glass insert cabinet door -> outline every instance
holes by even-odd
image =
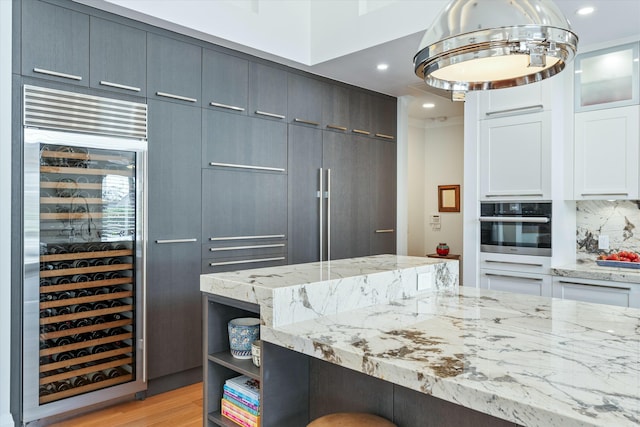
[[[135,153],[60,145],[40,144],[40,272],[39,276],[40,326],[40,376],[39,401],[44,403],[131,380],[135,373],[133,343],[136,281],[135,276],[136,198],[135,187]]]
[[[638,104],[640,99],[639,94],[640,79],[639,68],[639,51],[640,41],[577,55],[575,62],[575,112],[618,107]]]

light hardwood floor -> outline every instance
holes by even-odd
[[[51,425],[51,427],[145,427],[151,426],[166,427],[202,427],[203,398],[202,383],[198,383],[189,386],[147,398],[143,401],[133,401],[117,405]]]

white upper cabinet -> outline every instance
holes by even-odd
[[[639,179],[640,111],[640,106],[632,106],[577,113],[575,115],[575,158],[574,195],[576,200],[587,199],[637,199],[639,195]]]
[[[499,118],[481,121],[480,128],[479,172],[481,200],[551,200],[551,111],[545,111],[532,114]]]
[[[640,99],[639,47],[640,41],[577,55],[575,62],[575,111],[580,112],[601,109],[605,109],[638,104]]]
[[[480,120],[489,119],[500,117],[532,113],[551,109],[551,90],[549,81],[546,80],[541,82],[522,86],[504,89],[486,91],[481,93],[479,98],[480,102]]]

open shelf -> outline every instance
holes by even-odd
[[[254,365],[251,359],[239,359],[232,356],[229,351],[224,351],[211,354],[207,357],[211,361],[219,364],[235,371],[240,374],[249,376],[249,377],[260,381],[260,368]]]
[[[209,412],[208,417],[209,421],[213,422],[213,423],[223,427],[238,427],[238,424],[230,420],[225,417],[223,417],[219,410],[214,412],[210,413]]]

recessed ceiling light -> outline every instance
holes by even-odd
[[[424,108],[434,108],[435,106],[435,104],[431,103],[425,103],[421,106]]]
[[[380,63],[382,64],[378,64],[377,67],[378,70],[383,71],[388,69],[388,64],[384,63]]]
[[[584,7],[577,10],[576,13],[577,14],[583,16],[591,14],[595,11],[595,8],[590,6],[586,7]]]

